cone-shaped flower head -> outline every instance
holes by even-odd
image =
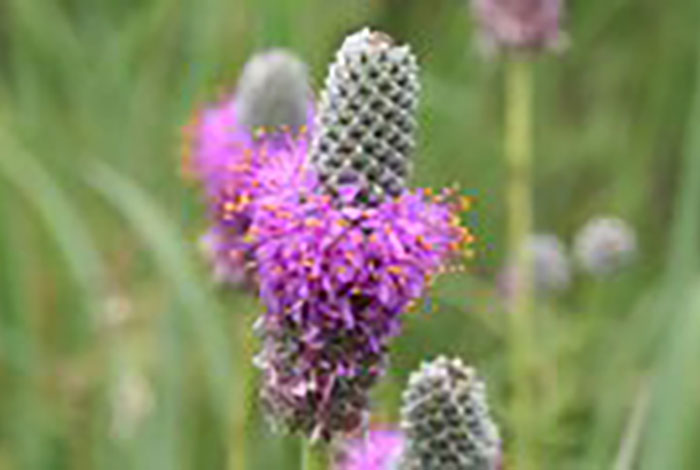
[[[635,231],[624,221],[615,217],[596,217],[587,222],[580,230],[574,239],[574,251],[576,259],[583,270],[595,276],[604,276],[614,273],[630,263],[635,257],[637,250],[637,243]]]
[[[388,340],[399,331],[399,317],[418,298],[452,255],[458,255],[469,240],[468,231],[460,226],[455,207],[438,196],[432,200],[421,190],[407,193],[370,208],[354,207],[349,202],[356,200],[356,191],[341,195],[341,205],[328,195],[304,194],[296,201],[271,201],[260,210],[250,231],[257,240],[256,254],[261,296],[268,310],[262,319],[263,349],[257,363],[265,372],[263,399],[270,414],[281,428],[301,432],[315,439],[331,440],[335,435],[355,431],[362,423],[366,413],[369,389],[384,371]]]
[[[241,125],[249,129],[288,126],[296,130],[307,124],[307,114],[310,92],[308,76],[305,64],[293,54],[281,49],[274,49],[254,56],[247,63],[240,77],[236,91],[237,99],[237,108]]]
[[[247,65],[236,93],[218,104],[199,112],[193,123],[186,128],[188,140],[184,164],[185,172],[201,182],[206,194],[212,225],[202,240],[203,251],[213,265],[215,277],[233,284],[250,284],[248,264],[251,260],[248,244],[244,240],[259,200],[269,194],[296,194],[297,188],[315,186],[314,174],[300,170],[306,165],[310,140],[310,127],[300,124],[299,107],[303,107],[303,121],[309,125],[313,122],[313,111],[303,66],[289,54],[277,51],[256,56]],[[267,125],[266,129],[251,129],[251,123]],[[256,79],[267,84],[264,90],[258,88]],[[284,127],[270,127],[283,122]]]
[[[337,466],[337,470],[397,470],[399,461],[403,448],[403,437],[400,432],[391,430],[371,430],[364,436],[350,441],[344,449],[341,455],[340,462]]]
[[[411,375],[408,386],[403,395],[402,422],[401,426],[405,436],[404,450],[399,470],[496,470],[500,464],[500,439],[498,430],[490,415],[484,382],[476,375],[475,369],[464,366],[461,360],[440,357],[434,361],[423,364],[420,370]]]
[[[362,200],[380,200],[387,196],[397,196],[405,187],[411,168],[410,155],[414,148],[415,113],[417,108],[419,87],[417,62],[408,46],[397,46],[387,34],[364,29],[346,38],[329,70],[320,104],[317,124],[318,132],[314,140],[311,155],[312,160],[329,194],[336,194],[344,184],[361,188],[358,197]]]
[[[471,0],[474,14],[479,28],[479,38],[486,52],[525,52],[534,53],[550,50],[561,49],[565,44],[566,40],[560,28],[563,14],[563,0]]]
[[[566,290],[571,282],[571,264],[564,245],[554,234],[534,234],[526,239],[526,247],[530,252],[533,265],[533,280],[535,291],[538,295],[545,296]],[[499,287],[503,296],[507,299],[511,298],[518,282],[513,263],[508,262],[501,273],[499,280]]]

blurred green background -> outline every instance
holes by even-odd
[[[490,400],[508,445],[509,431],[505,315],[494,291],[494,277],[504,256],[503,67],[477,54],[467,0],[3,0],[0,4],[0,469],[299,469],[299,441],[272,434],[257,409],[255,372],[248,362],[257,345],[250,328],[260,308],[253,298],[215,286],[195,246],[207,223],[198,190],[180,179],[181,129],[194,110],[231,89],[246,58],[261,47],[282,46],[294,49],[308,62],[318,91],[333,53],[346,34],[366,25],[384,30],[414,47],[422,66],[423,90],[415,184],[437,187],[455,182],[477,199],[473,223],[480,242],[468,273],[441,277],[427,304],[406,317],[405,333],[393,343],[391,374],[376,390],[375,422],[396,422],[400,390],[408,374],[421,360],[454,353],[479,367],[491,390]],[[555,232],[567,241],[590,216],[608,212],[627,219],[638,231],[641,251],[635,266],[601,283],[579,275],[569,293],[538,305],[536,325],[539,375],[542,379],[532,431],[540,469],[700,469],[700,281],[697,275],[700,225],[700,4],[695,0],[576,0],[568,3],[569,51],[536,62],[535,198],[537,231]]]

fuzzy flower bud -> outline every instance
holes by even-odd
[[[306,65],[290,52],[280,49],[274,49],[254,56],[247,63],[239,79],[236,92],[237,98],[237,109],[241,125],[249,129],[289,126],[293,129],[298,129],[306,124],[308,103],[311,95]]]
[[[472,0],[472,8],[479,30],[479,39],[486,53],[499,52],[526,52],[535,53],[550,50],[557,50],[564,47],[566,40],[560,28],[563,12],[563,0]]]
[[[583,226],[575,237],[574,244],[574,251],[577,261],[583,270],[595,276],[603,276],[611,274],[628,265],[635,257],[637,250],[637,241],[635,232],[625,221],[614,217],[598,217],[592,219]]]
[[[493,470],[499,468],[501,455],[499,432],[491,417],[486,399],[485,385],[473,368],[465,366],[460,359],[449,359],[440,357],[432,362],[423,364],[420,370],[411,375],[408,386],[403,395],[402,422],[401,426],[405,436],[405,447],[398,469],[403,470]]]
[[[417,62],[408,46],[396,46],[390,36],[364,29],[346,38],[330,69],[321,98],[317,123],[318,131],[312,146],[311,158],[327,190],[335,195],[343,185],[352,185],[362,188],[359,197],[365,201],[380,200],[386,196],[397,196],[404,189],[411,170],[410,155],[414,148],[415,113],[417,108],[419,87]]]

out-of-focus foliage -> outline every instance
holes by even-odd
[[[477,366],[488,383],[494,412],[508,443],[505,311],[495,292],[495,275],[503,258],[505,173],[502,158],[502,66],[477,54],[466,0],[129,0],[6,0],[0,4],[0,469],[269,469],[298,469],[298,441],[271,434],[259,413],[250,358],[256,345],[250,327],[258,306],[254,299],[215,287],[195,248],[206,222],[198,191],[180,179],[181,128],[194,110],[232,87],[246,58],[261,47],[292,47],[308,62],[318,90],[333,52],[346,34],[368,24],[411,44],[421,60],[423,92],[415,184],[437,186],[458,183],[463,192],[477,197],[472,223],[478,236],[477,255],[466,272],[442,277],[430,297],[406,317],[405,333],[393,343],[391,374],[376,391],[376,420],[397,420],[400,387],[420,361],[443,354],[458,355]],[[643,470],[692,469],[700,466],[696,443],[700,434],[700,303],[697,296],[700,201],[700,7],[695,0],[578,0],[569,2],[570,49],[562,56],[542,59],[536,65],[536,230],[553,232],[569,243],[576,230],[595,213],[616,214],[638,231],[639,253],[633,266],[601,282],[579,274],[566,294],[539,302],[536,317],[540,409],[531,430],[540,446],[539,469],[626,469],[629,448]]]

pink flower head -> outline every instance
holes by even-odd
[[[338,466],[338,470],[391,470],[395,468],[398,463],[404,444],[404,439],[401,433],[397,431],[387,430],[371,430],[366,437],[362,437],[349,442],[348,446],[343,452],[342,457]]]
[[[258,361],[265,370],[263,397],[272,415],[288,428],[300,431],[314,438],[329,440],[337,433],[353,432],[362,423],[366,407],[368,389],[384,371],[387,341],[399,332],[399,317],[422,295],[434,276],[471,239],[468,231],[459,225],[454,206],[443,195],[431,199],[424,190],[406,191],[399,196],[368,207],[344,204],[355,199],[355,190],[346,188],[340,199],[314,193],[302,194],[298,200],[276,198],[262,201],[249,233],[255,239],[260,293],[267,310],[263,317],[264,349]]]

